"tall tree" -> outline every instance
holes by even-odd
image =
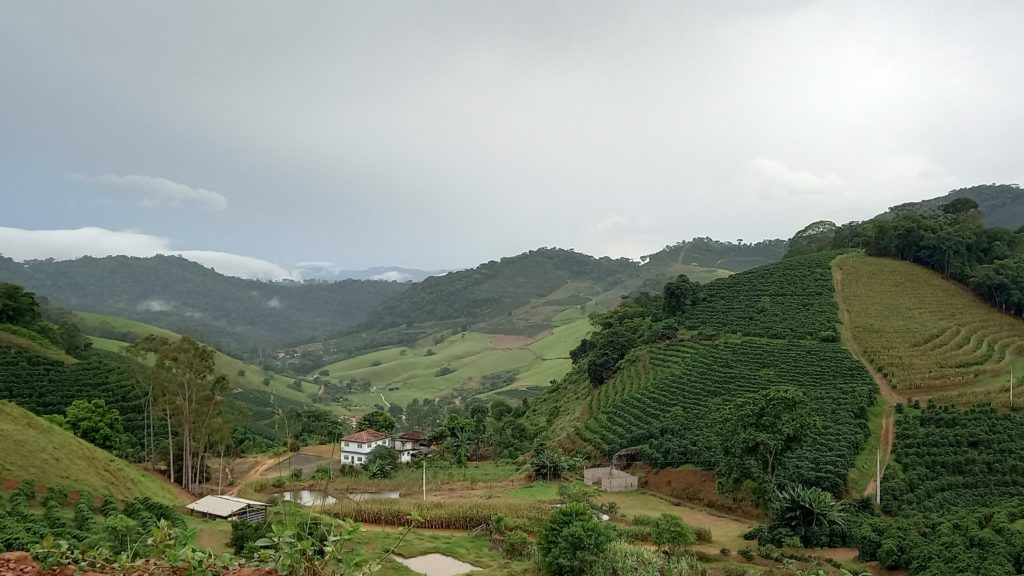
[[[358,431],[370,429],[380,432],[388,434],[392,433],[396,427],[396,422],[394,417],[384,411],[376,410],[366,414],[359,419],[356,427]]]
[[[173,477],[174,472],[172,431],[177,431],[181,457],[180,465],[182,474],[179,482],[186,490],[194,491],[204,479],[204,456],[210,447],[218,419],[223,416],[228,387],[227,376],[215,374],[215,355],[213,350],[184,335],[178,340],[164,342],[157,351],[154,370],[156,397],[165,414],[169,429],[169,458]]]
[[[817,422],[810,411],[809,402],[801,390],[788,387],[766,389],[720,408],[714,417],[719,447],[719,457],[716,472],[719,482],[725,490],[734,491],[749,483],[753,484],[755,500],[765,502],[776,488],[776,478],[781,461],[812,434]]]

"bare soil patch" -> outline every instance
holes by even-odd
[[[657,471],[649,469],[643,472],[646,479],[646,486],[650,491],[683,501],[695,503],[705,507],[723,511],[749,519],[759,518],[759,511],[747,502],[734,500],[730,497],[718,493],[715,475],[713,471],[692,469],[669,469]]]

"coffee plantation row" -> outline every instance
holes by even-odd
[[[875,399],[876,387],[861,365],[837,344],[808,341],[790,342],[747,338],[742,340],[677,344],[652,350],[650,361],[658,375],[646,384],[634,382],[637,392],[602,406],[580,429],[580,435],[604,453],[611,454],[626,447],[646,445],[656,454],[655,466],[664,467],[692,464],[714,469],[717,438],[710,421],[715,405],[770,387],[795,387],[805,391],[819,420],[820,429],[813,434],[813,441],[804,445],[782,464],[780,471],[783,478],[841,495],[845,490],[848,471],[868,434],[867,411]]]

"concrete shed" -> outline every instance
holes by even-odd
[[[269,505],[265,503],[231,496],[217,495],[210,495],[202,498],[186,506],[193,513],[197,512],[206,516],[231,520],[261,521],[265,519]]]
[[[584,470],[584,482],[589,485],[594,486],[599,486],[604,490],[608,492],[617,492],[638,490],[639,486],[639,478],[635,476],[614,468],[615,467],[603,467],[599,468],[590,468]]]

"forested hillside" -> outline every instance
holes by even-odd
[[[709,238],[695,238],[689,241],[683,241],[665,248],[658,252],[645,256],[641,260],[645,262],[645,266],[660,267],[676,264],[681,264],[710,269],[719,269],[731,272],[739,272],[781,260],[786,252],[786,241],[777,239],[760,241],[753,243],[719,241]]]
[[[68,261],[37,261],[21,263],[0,256],[0,280],[16,283],[45,296],[54,304],[66,308],[126,317],[192,336],[233,354],[255,357],[263,350],[302,343],[336,333],[366,319],[369,311],[389,298],[406,290],[407,284],[389,282],[348,280],[334,283],[261,282],[225,276],[186,259],[174,256],[82,258]]]
[[[975,201],[986,225],[1014,230],[1024,226],[1024,193],[1017,184],[988,184],[954,190],[943,196],[923,201],[903,204],[893,207],[882,216],[889,217],[909,212],[927,215],[935,215],[941,211],[941,206],[963,197]]]
[[[637,269],[637,263],[624,259],[596,258],[569,250],[553,249],[539,249],[516,256],[486,263],[474,268],[427,279],[410,287],[401,297],[392,299],[373,310],[362,324],[368,328],[387,328],[409,325],[435,323],[469,326],[484,321],[498,319],[535,300],[545,298],[561,288],[569,287],[571,293],[560,298],[566,306],[582,304],[614,286]]]

